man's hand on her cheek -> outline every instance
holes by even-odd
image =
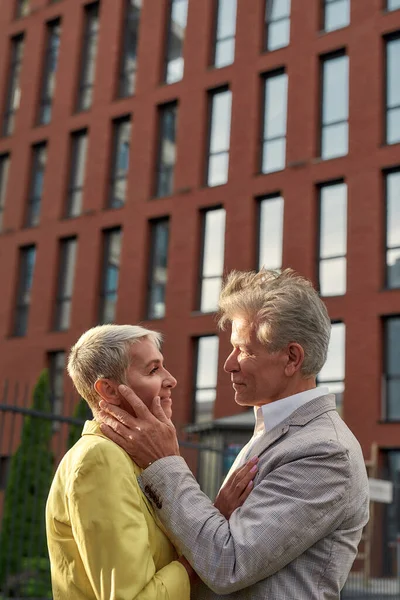
[[[99,416],[102,432],[113,441],[123,448],[140,467],[145,468],[160,458],[173,455],[179,455],[179,448],[175,428],[170,420],[165,415],[158,397],[153,400],[152,413],[131,389],[121,385],[119,391],[131,406],[133,415],[118,407],[109,404],[102,400],[100,404],[101,410]]]

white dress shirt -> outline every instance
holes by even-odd
[[[264,433],[272,430],[280,423],[286,419],[294,412],[303,405],[316,398],[329,394],[329,389],[326,387],[319,387],[310,389],[258,407],[254,407],[255,417],[255,426],[254,433],[251,439],[239,453],[230,471],[230,475],[235,470],[240,467],[248,460],[252,457],[251,450],[255,443]],[[227,482],[228,476],[227,476],[223,485]]]

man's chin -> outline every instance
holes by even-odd
[[[248,399],[246,399],[245,395],[243,395],[237,392],[235,392],[235,401],[238,405],[243,406],[251,406],[254,404]]]

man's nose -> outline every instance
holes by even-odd
[[[231,352],[231,353],[226,360],[224,366],[224,370],[229,373],[234,372],[239,370],[239,364],[236,351],[235,350]]]

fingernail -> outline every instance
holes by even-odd
[[[161,397],[156,396],[155,399],[156,405],[159,406],[161,405],[160,398]]]
[[[254,456],[250,461],[250,462],[255,463],[257,463],[259,461],[259,457],[258,456]]]
[[[118,386],[118,388],[121,393],[125,393],[127,389],[127,386],[126,386],[122,384]]]
[[[100,400],[99,405],[100,408],[104,409],[106,408],[106,404],[104,400]]]
[[[250,488],[254,487],[253,486],[253,481],[250,481],[247,487]]]
[[[250,470],[250,473],[255,473],[257,470],[258,469],[256,465]]]

